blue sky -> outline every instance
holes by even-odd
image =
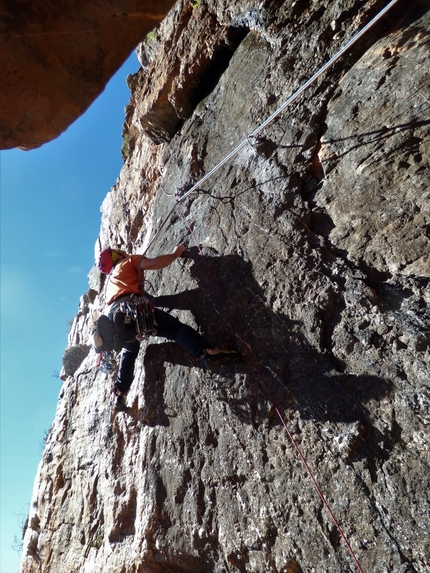
[[[61,381],[54,376],[61,370],[61,360],[67,341],[69,322],[77,312],[79,299],[88,289],[87,275],[94,262],[94,247],[101,221],[100,205],[119,175],[122,164],[121,152],[124,106],[128,103],[130,92],[125,82],[127,74],[136,72],[139,65],[133,53],[87,112],[56,140],[32,151],[7,150],[0,153],[1,243],[1,308],[0,329],[1,402],[0,467],[1,472],[0,573],[17,573],[21,555],[12,548],[15,536],[20,540],[22,523],[28,513],[34,480],[43,449],[43,437],[53,422]]]

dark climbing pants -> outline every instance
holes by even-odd
[[[165,312],[155,307],[154,312],[155,319],[157,323],[157,336],[163,337],[177,342],[188,352],[196,357],[200,356],[205,348],[211,348],[210,343],[195,330],[189,326],[182,323],[176,318]],[[123,393],[127,393],[132,383],[134,375],[134,366],[139,350],[140,345],[137,340],[127,345],[122,349],[118,376],[114,388]]]

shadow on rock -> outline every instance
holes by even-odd
[[[144,362],[145,379],[142,391],[145,405],[143,410],[135,415],[133,410],[133,417],[151,426],[160,425],[169,426],[169,419],[179,414],[171,408],[165,406],[164,399],[164,394],[166,379],[166,363],[192,368],[201,368],[208,372],[215,372],[225,379],[233,379],[236,372],[246,372],[247,368],[240,360],[236,360],[234,364],[229,363],[228,359],[222,362],[212,361],[206,367],[201,360],[195,361],[175,342],[166,342],[158,344],[149,343],[145,351],[143,362]]]
[[[204,326],[205,336],[217,346],[238,348],[244,355],[244,362],[236,372],[247,373],[247,386],[261,386],[257,393],[253,387],[248,393],[250,417],[257,421],[259,411],[267,417],[267,390],[278,406],[284,409],[293,408],[299,410],[303,418],[336,422],[352,422],[365,417],[365,404],[371,400],[380,400],[390,392],[392,383],[376,376],[358,376],[342,372],[340,363],[327,354],[322,354],[308,344],[301,332],[301,325],[282,314],[274,312],[268,306],[263,292],[253,276],[252,265],[237,254],[224,256],[206,257],[190,252],[193,261],[190,272],[199,285],[198,305],[191,309],[198,323]],[[245,404],[238,404],[244,416]]]
[[[351,145],[336,157],[340,159],[358,148],[388,139],[394,136],[399,132],[414,129],[428,125],[430,120],[425,120],[421,121],[415,121],[404,124],[396,125],[390,128],[386,127],[372,131],[335,139],[327,139],[326,145],[329,145],[335,143],[348,143]]]
[[[354,422],[366,417],[365,404],[371,400],[380,400],[390,392],[391,386],[389,382],[375,376],[358,376],[342,372],[340,363],[327,354],[321,354],[309,344],[301,333],[301,324],[271,310],[260,287],[253,277],[252,265],[237,254],[213,257],[199,255],[194,248],[189,250],[188,257],[192,261],[190,272],[200,288],[151,299],[157,307],[185,309],[192,312],[204,335],[215,347],[240,350],[244,359],[238,364],[209,364],[208,371],[213,371],[219,399],[228,401],[243,422],[257,425],[269,416],[270,423],[277,424],[279,420],[271,415],[271,399],[282,409],[297,409],[303,419],[337,422]],[[149,425],[169,425],[169,418],[177,414],[166,408],[163,397],[166,377],[165,363],[194,368],[205,368],[201,361],[194,362],[174,341],[158,344],[148,344],[144,357],[145,381],[143,391],[146,410],[136,415]],[[246,392],[239,395],[235,390],[238,376],[246,381]]]
[[[143,565],[137,569],[136,573],[200,573],[204,571],[206,573],[212,573],[214,570],[214,565],[212,561],[186,554],[177,551],[174,556],[168,557],[163,556],[156,559],[147,559]]]

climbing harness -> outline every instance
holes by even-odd
[[[157,334],[157,323],[154,314],[154,307],[150,301],[146,297],[142,297],[132,294],[128,299],[120,303],[118,312],[125,314],[124,321],[124,326],[130,326],[134,321],[136,329],[136,336],[143,337]]]
[[[194,185],[180,197],[176,196],[176,202],[170,210],[146,248],[143,255],[148,251],[157,238],[178,205],[181,202],[192,193],[196,191],[208,179],[233,157],[265,128],[270,123],[288,106],[293,102],[324,73],[347,51],[396,4],[400,0],[391,0],[376,16],[355,35],[325,64],[260,125],[251,133],[246,136],[238,145],[215,166]]]
[[[145,297],[141,297],[132,294],[127,299],[120,301],[118,306],[111,316],[101,315],[92,334],[93,341],[97,339],[97,343],[93,343],[95,349],[99,354],[98,368],[104,373],[109,374],[113,372],[117,364],[117,353],[127,344],[133,343],[137,340],[141,341],[151,335],[155,335],[157,331],[157,324],[154,314],[154,307],[150,301]]]

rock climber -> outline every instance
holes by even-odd
[[[183,244],[175,247],[172,253],[160,255],[152,258],[140,255],[130,255],[121,250],[108,248],[102,251],[98,260],[98,269],[103,273],[108,275],[105,291],[106,303],[108,307],[106,312],[110,320],[114,321],[117,312],[126,301],[136,295],[140,297],[145,296],[143,288],[146,271],[167,268],[187,250]],[[207,365],[208,360],[215,356],[219,358],[230,355],[238,355],[236,351],[221,350],[213,346],[195,330],[159,308],[152,308],[155,326],[151,334],[176,341],[196,359],[203,359]],[[143,337],[135,336],[122,347],[118,374],[113,389],[116,399],[115,410],[127,410],[126,397],[133,380],[135,363]]]

